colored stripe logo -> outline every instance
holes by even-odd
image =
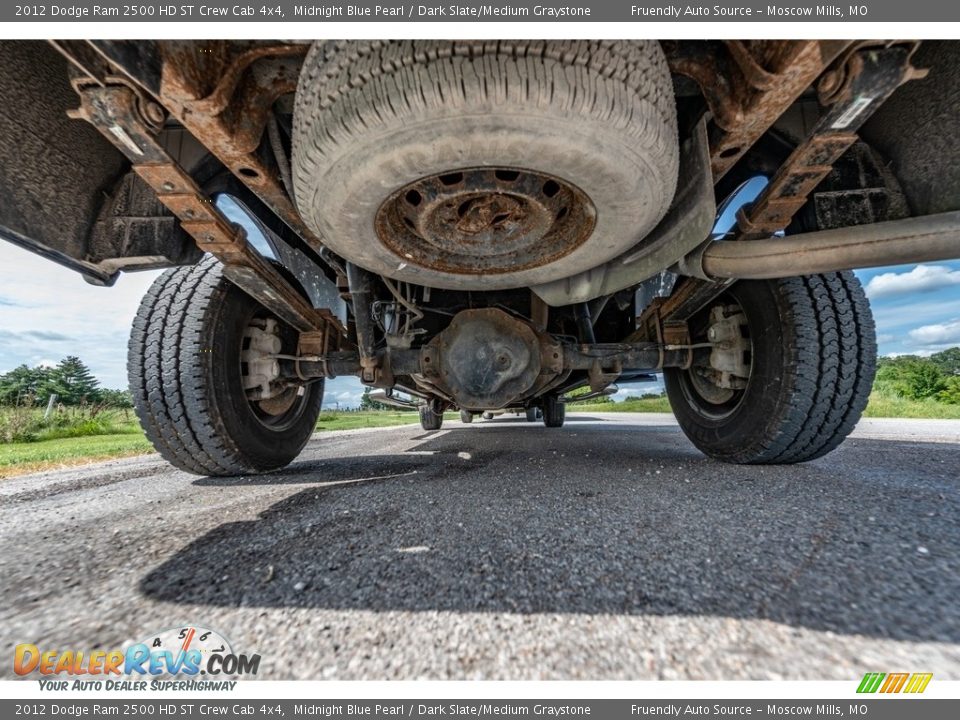
[[[881,693],[901,693],[916,694],[923,693],[932,678],[933,673],[866,673],[863,678],[856,692],[864,694]]]

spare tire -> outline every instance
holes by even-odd
[[[296,202],[305,222],[337,253],[360,266],[385,276],[435,287],[482,290],[522,287],[563,278],[594,267],[637,245],[666,213],[676,189],[679,150],[672,82],[664,55],[657,41],[420,41],[318,41],[305,58],[296,95],[293,140],[293,167]]]

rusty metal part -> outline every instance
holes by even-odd
[[[352,263],[347,263],[346,270],[351,301],[356,339],[362,369],[361,381],[371,385],[377,382],[379,366],[382,366],[381,357],[375,346],[375,331],[372,310],[374,279],[370,273]],[[388,381],[386,385],[393,384]]]
[[[214,89],[205,96],[200,98],[195,97],[198,86],[195,82],[185,82],[186,74],[181,72],[178,77],[165,76],[161,90],[164,96],[173,96],[182,101],[191,112],[210,114],[219,114],[226,110],[238,93],[246,71],[262,60],[276,60],[282,58],[303,58],[309,46],[302,44],[255,46],[241,53],[230,61],[225,71],[220,76]],[[265,73],[262,69],[266,66],[261,63],[254,68],[263,75],[256,82],[262,87],[272,83],[275,87],[273,93],[289,92],[290,74],[285,65],[280,65]],[[171,48],[171,52],[164,60],[171,60],[178,54],[176,49]],[[293,73],[294,83],[299,72],[299,61]],[[186,59],[180,54],[180,59]]]
[[[346,330],[340,325],[339,320],[327,308],[319,311],[322,315],[326,315],[326,321],[321,329],[301,332],[298,339],[297,352],[298,357],[308,357],[322,364],[322,376],[332,378],[337,376],[336,369],[328,363],[333,352],[338,351],[346,334]],[[306,379],[306,375],[302,372],[299,358],[294,365],[296,375],[301,379]]]
[[[726,47],[742,74],[748,86],[757,90],[767,91],[773,88],[780,80],[780,74],[775,71],[768,70],[761,65],[759,59],[751,51],[743,41],[730,40],[725,42]]]
[[[158,199],[180,220],[181,227],[196,240],[198,247],[216,256],[225,266],[225,275],[279,317],[298,330],[316,330],[328,323],[331,316],[316,311],[283,276],[248,244],[243,229],[231,223],[182,168],[177,165],[155,138],[155,129],[143,112],[143,98],[121,78],[107,78],[108,85],[99,85],[87,79],[76,80],[75,86],[81,101],[80,108],[71,112],[71,117],[86,120],[99,129],[133,164],[133,169],[157,194]]]
[[[685,316],[675,320],[666,320],[669,316],[682,315],[682,309],[678,313],[678,304],[686,300],[684,286],[681,286],[680,293],[676,292],[668,298],[657,297],[650,303],[637,320],[637,329],[623,341],[628,344],[648,343],[659,349],[659,358],[655,367],[673,366],[687,369],[692,365],[693,357],[689,329]],[[669,363],[667,359],[668,347],[674,355]]]
[[[790,155],[754,203],[738,212],[738,239],[765,238],[787,227],[798,210],[806,204],[810,194],[829,174],[833,165],[858,139],[857,130],[900,85],[919,75],[909,61],[916,47],[912,44],[875,48],[862,48],[847,58],[846,81],[842,89],[836,90],[833,103],[808,136]]]
[[[439,398],[445,403],[475,411],[522,405],[531,399],[581,386],[585,383],[583,372],[594,392],[600,392],[623,375],[633,379],[639,373],[670,367],[690,368],[693,356],[686,325],[669,326],[660,341],[581,344],[565,343],[498,309],[462,311],[446,331],[421,348],[385,348],[382,360],[395,377],[412,377],[417,389],[402,388],[404,392],[424,398]],[[291,380],[342,375],[361,375],[364,370],[358,352],[335,352],[281,359],[281,375]],[[301,352],[320,349],[319,336],[304,334]]]
[[[113,41],[92,41],[92,45],[104,57],[131,77],[141,80],[170,114],[246,185],[284,222],[317,252],[325,250],[319,237],[303,223],[292,199],[284,187],[278,163],[262,148],[267,122],[277,100],[295,91],[302,59],[310,46],[303,44],[268,44],[237,41],[154,41],[147,54],[130,52],[129,43]]]
[[[689,368],[692,349],[685,326],[671,327],[666,336],[672,340],[668,343],[644,341],[585,345],[565,344],[554,338],[536,333],[540,360],[540,372],[530,390],[522,394],[524,398],[538,396],[564,382],[572,371],[602,372],[611,377],[671,367]],[[429,344],[421,348],[387,350],[391,367],[396,376],[412,376],[417,380],[418,390],[404,389],[408,393],[423,395],[436,394],[452,400],[452,396],[440,381],[440,362],[436,344]],[[293,364],[299,361],[300,379],[320,377],[332,378],[341,375],[360,375],[362,371],[359,354],[354,351],[334,351],[322,356],[305,356],[296,361],[289,359],[281,359],[282,377],[298,377]],[[468,312],[502,312],[495,309]]]
[[[717,280],[706,280],[695,277],[686,277],[676,287],[671,295],[665,298],[658,297],[654,299],[637,320],[637,329],[623,341],[629,343],[654,342],[661,347],[687,348],[685,357],[678,367],[689,369],[693,360],[693,355],[688,322],[693,315],[718,296],[735,281],[731,279]],[[661,359],[661,366],[669,366],[665,359]]]
[[[253,48],[226,60],[213,76],[220,78],[214,88],[208,89],[208,78],[201,76],[206,64],[196,43],[159,43],[164,58],[160,100],[177,119],[285,222],[317,251],[323,247],[320,239],[302,222],[300,215],[284,187],[279,165],[269,161],[266,154],[258,153],[274,103],[282,96],[295,91],[302,59],[308,49],[306,45],[280,45]]]
[[[559,178],[533,171],[515,168],[465,168],[423,178],[402,188],[390,196],[379,208],[376,219],[376,230],[381,242],[397,256],[398,261],[445,272],[468,274],[492,274],[517,271],[546,265],[568,254],[583,244],[592,232],[596,221],[596,211],[588,196],[580,189]]]
[[[833,103],[808,136],[790,155],[755,202],[739,211],[736,241],[756,242],[755,238],[767,238],[787,227],[798,210],[805,205],[811,192],[831,171],[833,163],[858,140],[856,131],[901,84],[922,75],[910,62],[915,49],[914,42],[861,48],[846,57],[845,81],[841,89],[836,89]],[[713,281],[702,270],[702,254],[711,247],[706,243],[680,262],[679,266],[697,276],[685,278],[658,310],[665,322],[684,322],[727,288],[735,280],[731,277]],[[790,275],[800,274],[802,270],[796,265],[786,268]],[[742,251],[749,256],[753,246]]]
[[[354,351],[331,351],[322,355],[304,354],[295,359],[285,358],[280,359],[282,377],[291,380],[301,381],[316,378],[333,378],[341,376],[352,376],[361,374],[361,367],[358,353]]]
[[[742,120],[743,109],[738,97],[744,92],[741,88],[742,82],[738,82],[739,73],[734,65],[732,56],[721,41],[695,43],[680,41],[668,41],[662,43],[672,72],[692,79],[700,89],[713,116],[714,123],[721,128],[733,127]]]
[[[844,41],[751,41],[732,41],[726,45],[731,49],[741,71],[751,63],[756,66],[757,72],[747,74],[743,93],[738,97],[742,115],[735,124],[726,126],[718,124],[719,131],[711,132],[711,159],[715,182],[721,178],[742,156],[816,80],[848,43]],[[761,69],[764,73],[762,83],[750,85],[751,78],[755,82]]]
[[[566,381],[572,371],[585,371],[592,391],[599,392],[625,373],[671,367],[689,367],[692,355],[685,328],[672,332],[665,342],[569,344],[538,331],[527,321],[515,318],[498,309],[488,308],[460,312],[449,327],[418,352],[421,375],[413,375],[422,390],[435,392],[458,406],[472,411],[502,408],[528,398],[539,397]],[[393,351],[396,367],[411,365],[410,354],[418,351]]]
[[[867,48],[882,49],[898,45],[904,46],[908,49],[907,68],[904,81],[924,78],[929,74],[929,69],[912,67],[911,61],[920,45],[918,41],[874,40],[861,40],[850,44],[825,73],[821,77],[817,85],[818,100],[822,106],[828,106],[848,96],[851,84],[856,76],[862,71],[860,64],[855,59],[856,55]]]
[[[446,329],[432,340],[421,352],[421,365],[428,380],[454,399],[458,407],[470,410],[499,409],[530,393],[540,375],[555,375],[564,369],[560,344],[543,333],[537,333],[530,324],[495,308],[460,311]]]
[[[686,360],[690,349],[686,346],[665,345],[660,343],[643,341],[632,343],[602,343],[586,346],[563,345],[563,364],[565,369],[596,371],[596,367],[608,371],[612,376],[616,372],[654,370],[666,367],[689,367]]]
[[[285,45],[254,48],[225,63],[217,86],[204,96],[204,86],[197,84],[188,66],[197,49],[197,45],[160,44],[165,51],[163,80],[160,90],[160,98],[187,128],[200,130],[207,135],[193,133],[217,154],[217,149],[236,160],[243,160],[259,147],[274,103],[282,96],[295,91],[303,56],[308,48],[302,45]],[[251,177],[249,172],[239,174]]]
[[[694,80],[700,88],[713,117],[710,142],[711,165],[714,181],[718,181],[743,155],[812,84],[850,42],[844,41],[799,41],[789,40],[767,41],[752,40],[703,43],[677,41],[664,43],[671,70]]]
[[[598,393],[609,386],[620,377],[623,371],[622,358],[616,357],[605,366],[599,359],[595,359],[588,372],[589,387],[593,393]]]
[[[737,213],[738,239],[750,239],[765,238],[784,229],[801,207],[805,205],[811,192],[830,173],[833,163],[859,138],[855,132],[831,132],[814,135],[795,149],[758,198],[748,207],[740,208]]]

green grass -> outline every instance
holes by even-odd
[[[912,400],[893,395],[881,394],[873,392],[870,396],[869,402],[864,414],[867,417],[909,418],[936,419],[960,419],[960,405],[949,404],[930,399],[920,400]]]
[[[153,447],[141,432],[117,434],[64,438],[24,443],[12,443],[0,444],[0,478],[16,474],[20,474],[84,463],[104,459],[122,457],[153,452]]]
[[[31,428],[30,437],[38,438],[29,442],[0,442],[0,478],[87,463],[107,459],[149,453],[155,451],[135,421],[122,421],[125,416],[119,414],[110,422],[94,422],[81,418],[69,423],[62,418],[59,425],[36,430],[36,417],[25,417],[22,411],[16,421]],[[362,428],[385,427],[419,423],[419,415],[414,412],[374,411],[361,412],[323,411],[318,419],[316,430],[321,431],[348,430]],[[30,415],[37,414],[42,418],[42,412],[30,410]],[[447,418],[454,417],[456,413],[448,413]]]
[[[98,435],[141,434],[139,425],[131,409],[120,409],[94,406],[61,407],[54,411],[49,418],[44,418],[44,409],[30,406],[0,407],[0,443],[23,443]]]
[[[871,394],[864,416],[871,417],[933,419],[960,419],[960,405],[953,405],[931,400],[913,400],[891,395],[875,393]],[[668,401],[665,397],[642,399],[612,403],[591,404],[587,402],[568,405],[569,412],[672,412]]]
[[[316,428],[319,431],[348,430],[352,429],[384,427],[419,423],[419,416],[417,412],[375,411],[347,412],[338,411],[324,411],[319,416]]]
[[[629,412],[652,413],[668,413],[672,412],[666,396],[661,397],[626,400],[621,402],[596,403],[592,404],[588,401],[581,403],[568,404],[568,411],[573,412]]]

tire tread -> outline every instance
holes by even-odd
[[[755,464],[788,464],[809,461],[823,456],[839,446],[852,430],[866,406],[875,373],[876,357],[875,330],[867,299],[857,278],[850,272],[836,272],[806,276],[780,281],[782,287],[791,289],[800,284],[806,288],[806,299],[795,293],[788,295],[793,324],[793,334],[790,339],[796,383],[783,406],[780,431],[776,440],[749,462]]]
[[[744,438],[731,430],[726,440],[705,442],[692,427],[683,427],[697,446],[718,460],[743,464],[789,464],[809,461],[823,456],[839,446],[852,430],[866,407],[876,368],[875,329],[867,298],[857,278],[850,272],[835,272],[767,281],[749,281],[770,283],[779,312],[783,336],[782,366],[776,385],[764,391],[777,393],[774,410],[760,432]],[[684,402],[682,394],[673,379],[667,384],[671,402]]]
[[[261,472],[266,468],[263,459],[252,457],[227,431],[220,414],[210,373],[207,344],[213,342],[219,314],[232,301],[228,293],[236,291],[223,275],[222,266],[215,258],[209,256],[196,265],[168,270],[155,281],[144,297],[134,320],[128,347],[128,373],[135,412],[147,437],[165,460],[181,470],[200,475],[225,476]]]

